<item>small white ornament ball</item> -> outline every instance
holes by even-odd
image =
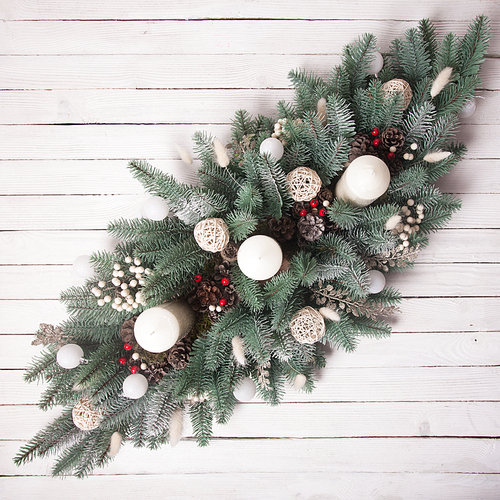
[[[283,260],[283,254],[280,246],[274,239],[264,235],[256,235],[249,238],[243,242],[238,250],[237,259],[238,265],[243,273],[250,278],[259,281],[268,279],[274,276],[280,270]]]
[[[57,353],[57,357],[56,358],[58,363],[62,368],[69,369],[75,368],[79,365],[84,353],[82,348],[76,344],[67,344],[62,346]]]
[[[77,275],[83,278],[90,278],[94,276],[94,269],[90,262],[90,257],[87,255],[81,255],[75,260],[72,266],[73,272]]]
[[[131,399],[137,399],[143,396],[147,392],[148,386],[148,382],[145,376],[141,374],[130,374],[124,381],[123,384],[123,392],[125,396]]]
[[[251,378],[247,377],[243,379],[242,383],[235,388],[233,393],[235,397],[238,401],[243,402],[249,401],[255,396],[256,392],[256,388],[255,384]]]
[[[143,208],[143,212],[144,216],[151,220],[160,221],[167,217],[169,211],[169,207],[166,202],[162,197],[158,196],[152,196],[144,203]]]
[[[476,110],[476,103],[474,99],[468,101],[462,109],[459,114],[460,119],[461,118],[468,118],[472,116]]]
[[[378,293],[384,289],[386,283],[386,279],[383,273],[377,270],[370,270],[368,274],[370,278],[369,293],[374,294]]]
[[[383,57],[380,52],[376,51],[378,52],[374,52],[374,59],[371,61],[369,70],[369,74],[374,75],[378,74],[381,70],[384,64],[384,62]]]
[[[270,137],[266,139],[261,143],[259,151],[261,155],[267,154],[271,156],[276,160],[280,160],[282,158],[284,151],[283,144],[278,139]]]

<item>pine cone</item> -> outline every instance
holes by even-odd
[[[229,276],[230,266],[230,262],[228,261],[224,261],[220,264],[216,264],[214,268],[214,280],[217,281],[221,281],[223,277],[227,277]]]
[[[222,257],[225,261],[232,262],[236,261],[237,259],[238,247],[235,242],[230,241],[222,251],[220,252]]]
[[[309,203],[303,202],[294,202],[294,203],[291,210],[291,216],[296,219],[300,219],[302,217],[300,214],[301,210],[306,209],[308,212],[311,207],[310,207]]]
[[[399,159],[396,158],[393,162],[388,162],[388,167],[391,174],[391,177],[398,175],[403,169],[403,162]]]
[[[192,349],[192,345],[193,341],[190,337],[179,340],[169,351],[167,360],[169,364],[176,370],[182,369],[186,367],[189,361],[189,355]]]
[[[192,291],[188,298],[188,302],[195,311],[198,311],[203,313],[207,311],[210,305],[217,305],[222,295],[221,291],[214,281],[202,281],[196,289]]]
[[[327,201],[329,205],[333,202],[334,198],[333,192],[329,189],[325,187],[322,187],[319,192],[317,196],[320,206],[324,206],[324,201]]]
[[[127,320],[122,324],[120,334],[121,334],[121,338],[124,343],[130,343],[135,341],[134,332],[134,326],[138,316],[135,316]]]
[[[223,290],[222,297],[222,298],[226,299],[227,302],[223,309],[226,309],[237,304],[239,301],[239,296],[233,284],[226,285]]]
[[[351,149],[349,154],[348,161],[351,162],[355,159],[361,156],[366,155],[376,155],[377,153],[376,149],[373,145],[372,138],[369,134],[360,132],[355,135],[351,143]]]
[[[316,240],[320,238],[324,232],[325,226],[322,217],[311,214],[308,214],[300,220],[297,225],[300,235],[307,241],[311,242]]]
[[[278,220],[274,217],[269,220],[268,225],[270,232],[271,236],[280,242],[283,242],[291,240],[295,233],[296,225],[294,221],[289,217],[285,215]]]
[[[381,145],[384,149],[388,150],[392,147],[396,147],[396,151],[392,151],[396,154],[401,153],[405,140],[403,132],[397,128],[393,127],[389,127],[383,131],[380,135]]]
[[[163,376],[170,370],[170,366],[167,362],[163,361],[155,363],[148,364],[147,368],[143,371],[144,376],[150,381],[154,381],[158,383],[162,380]]]

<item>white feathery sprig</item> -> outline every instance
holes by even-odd
[[[233,354],[238,363],[243,366],[246,364],[246,360],[244,352],[244,347],[243,340],[240,336],[237,336],[233,337],[232,342]]]
[[[303,388],[305,385],[307,381],[307,380],[306,376],[302,374],[298,374],[295,378],[294,383],[294,387],[297,391]]]
[[[108,456],[113,457],[117,455],[121,446],[122,440],[122,435],[117,431],[112,434],[108,451]]]
[[[428,162],[429,163],[435,163],[439,161],[443,160],[447,158],[451,155],[451,152],[447,151],[438,151],[436,152],[430,153],[424,156],[424,161]]]
[[[183,408],[177,408],[173,413],[170,419],[169,426],[169,441],[172,448],[177,445],[182,435],[183,429],[184,412]]]
[[[327,120],[326,112],[327,110],[327,103],[326,99],[323,97],[318,100],[317,105],[317,111],[318,117],[322,124],[325,124]]]
[[[400,215],[393,215],[387,220],[385,225],[385,229],[389,231],[395,229],[395,228],[401,221],[402,220]]]
[[[181,159],[185,164],[190,165],[193,163],[193,159],[191,155],[186,149],[181,146],[177,144],[175,144],[175,146],[179,155]]]
[[[225,168],[226,167],[227,167],[230,161],[228,154],[226,149],[222,143],[218,138],[215,138],[213,142],[215,154],[216,154],[217,161],[221,167]]]
[[[442,70],[441,70],[434,81],[430,91],[431,97],[433,98],[438,95],[449,82],[451,78],[453,71],[453,67],[446,67]]]
[[[323,307],[319,309],[319,313],[325,318],[331,321],[336,322],[340,321],[340,316],[337,311],[328,307]]]

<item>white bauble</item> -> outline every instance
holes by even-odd
[[[142,213],[143,211],[144,216],[151,220],[159,221],[164,219],[168,215],[169,211],[169,207],[166,202],[162,197],[158,196],[152,196],[144,203]]]
[[[256,392],[256,388],[255,384],[251,378],[247,377],[234,389],[233,394],[238,401],[243,402],[250,401],[254,397]]]
[[[274,239],[264,235],[256,235],[249,238],[242,243],[238,251],[237,258],[238,265],[243,273],[250,278],[259,281],[268,279],[275,275],[279,270],[283,261],[283,254],[280,246]]]
[[[280,140],[271,137],[266,139],[261,143],[259,151],[261,155],[267,154],[271,156],[276,160],[280,160],[282,158],[284,151],[283,145]]]
[[[383,56],[377,51],[378,52],[374,52],[374,59],[371,61],[369,70],[369,74],[374,75],[378,74],[381,70],[384,64]]]
[[[62,346],[57,353],[57,361],[60,366],[66,369],[70,369],[74,368],[79,365],[84,353],[82,348],[76,344],[67,344]]]
[[[132,399],[137,399],[143,396],[147,392],[148,386],[148,382],[145,376],[141,374],[130,374],[124,381],[123,384],[123,392],[125,397]]]
[[[468,101],[462,109],[459,114],[460,119],[461,118],[468,118],[472,116],[476,110],[476,103],[474,99]]]
[[[72,270],[77,276],[88,279],[93,277],[95,272],[93,267],[90,262],[90,258],[89,255],[81,255],[75,260],[72,266]]]
[[[378,293],[384,289],[386,283],[386,279],[384,274],[377,270],[370,270],[368,274],[370,278],[369,293],[374,294]]]

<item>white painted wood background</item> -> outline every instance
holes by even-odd
[[[500,250],[500,178],[498,174],[500,151],[500,46],[498,0],[340,1],[261,1],[57,0],[0,0],[0,261],[1,265],[0,310],[0,499],[112,499],[117,498],[220,499],[427,499],[500,499]],[[215,428],[216,438],[208,448],[199,449],[189,435],[174,449],[166,447],[155,453],[126,446],[111,465],[83,481],[48,477],[50,460],[41,460],[17,469],[11,459],[21,444],[54,417],[35,407],[42,388],[22,382],[23,369],[39,349],[30,345],[39,322],[58,324],[66,315],[57,300],[60,290],[80,282],[70,269],[77,256],[113,246],[104,230],[110,219],[138,216],[146,195],[125,167],[130,158],[142,158],[188,182],[193,179],[192,169],[183,165],[176,156],[175,142],[189,148],[193,131],[206,130],[228,139],[230,119],[237,108],[271,115],[278,100],[292,98],[286,75],[291,68],[304,67],[326,77],[345,45],[364,32],[376,34],[382,52],[391,40],[426,16],[435,21],[441,35],[453,30],[462,35],[469,21],[478,14],[488,14],[492,21],[491,49],[482,71],[484,90],[475,115],[464,121],[459,137],[470,148],[466,159],[438,184],[444,191],[460,195],[464,207],[444,230],[432,236],[430,245],[420,256],[414,270],[389,280],[405,294],[401,314],[393,320],[394,335],[385,341],[364,340],[354,354],[331,352],[314,394],[307,396],[290,390],[283,405],[274,409],[257,401],[239,405],[230,425]]]

